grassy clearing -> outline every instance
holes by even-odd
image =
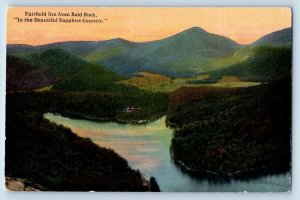
[[[218,82],[213,84],[207,84],[207,86],[217,87],[230,88],[246,87],[255,86],[260,84],[262,83],[256,82],[250,82],[242,81],[235,76],[222,76]]]
[[[219,83],[209,84],[199,84],[202,86],[221,87],[219,88],[234,88],[249,87],[254,86],[262,84],[258,82],[217,82]]]
[[[53,85],[48,85],[50,86],[46,86],[38,89],[33,90],[36,92],[41,92],[50,91],[53,87]]]
[[[158,74],[146,72],[141,72],[139,75],[128,79],[117,82],[129,86],[134,86],[143,89],[152,90],[150,91],[170,92],[174,91],[182,87],[199,87],[203,86],[220,87],[228,88],[243,87],[255,86],[261,84],[258,82],[245,82],[240,80],[234,76],[223,76],[217,83],[209,84],[196,84],[188,83],[188,81],[195,81],[204,80],[210,77],[206,74],[198,75],[193,77],[179,78],[173,78],[165,76]]]
[[[218,82],[218,83],[229,82],[241,82],[240,79],[239,79],[235,76],[222,76],[222,77]]]
[[[120,81],[119,83],[130,86],[135,86],[140,88],[147,89],[153,85],[169,83],[173,80],[169,77],[158,74],[146,72],[140,72],[138,76],[132,77],[128,79]]]

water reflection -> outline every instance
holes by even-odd
[[[203,172],[198,171],[196,172],[192,171],[188,171],[178,163],[174,160],[172,158],[172,161],[177,168],[183,173],[195,178],[199,180],[207,180],[209,183],[214,184],[222,184],[229,183],[233,180],[240,181],[250,182],[256,179],[260,179],[262,177],[272,176],[276,176],[281,173],[284,172],[283,174],[290,174],[288,169],[284,168],[286,167],[281,168],[271,169],[269,168],[264,170],[262,169],[250,171],[248,173],[244,173],[240,174],[237,176],[232,176],[220,175],[210,174]]]
[[[96,122],[85,120],[72,119],[48,113],[43,116],[51,121],[68,127],[77,134],[82,137],[87,137],[91,138],[93,142],[101,146],[113,149],[119,154],[126,159],[131,167],[140,170],[143,175],[150,176],[155,176],[162,191],[202,191],[213,192],[256,191],[288,191],[290,182],[290,173],[285,173],[277,175],[260,176],[243,179],[236,179],[225,177],[213,177],[202,174],[191,174],[180,168],[172,159],[169,151],[172,135],[172,130],[166,127],[164,117],[154,122],[144,125],[132,125],[120,124],[113,122]]]

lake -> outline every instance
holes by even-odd
[[[290,172],[274,175],[268,175],[253,179],[242,180],[228,179],[225,181],[209,178],[194,177],[181,170],[172,160],[170,154],[170,147],[173,130],[165,126],[165,116],[153,122],[143,125],[120,124],[115,122],[99,122],[77,119],[72,119],[49,113],[45,113],[44,117],[51,121],[69,128],[75,133],[82,137],[89,137],[95,143],[103,147],[111,148],[127,160],[130,166],[135,169],[139,169],[142,174],[149,177],[154,176],[159,184],[161,191],[175,192],[185,192],[189,191],[202,192],[223,192],[248,191],[265,192],[269,191],[276,192],[285,192],[289,190],[290,182]]]

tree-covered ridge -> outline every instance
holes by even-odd
[[[24,178],[34,183],[38,183],[48,190],[57,191],[148,191],[148,183],[144,181],[139,171],[133,170],[129,167],[127,161],[114,152],[113,150],[100,147],[87,138],[83,138],[79,137],[70,130],[52,123],[44,119],[42,115],[34,112],[15,111],[8,109],[6,117],[6,144],[5,175],[10,176]]]
[[[67,52],[61,49],[47,49],[49,50],[38,51],[31,53],[26,53],[11,55],[7,55],[7,74],[8,78],[7,83],[7,90],[11,91],[26,90],[32,90],[51,85],[53,84],[55,89],[68,90],[75,90],[79,91],[84,90],[100,90],[104,89],[114,82],[122,79],[122,77],[100,65],[91,64],[74,55]]]
[[[285,78],[291,78],[292,60],[292,51],[291,46],[259,46],[253,48],[253,55],[245,60],[231,65],[225,68],[213,71],[209,73],[209,78],[203,80],[190,82],[193,83],[215,83],[224,76],[235,76],[241,80],[245,81],[264,82],[275,80],[279,80]]]
[[[15,107],[16,110],[33,110],[42,113],[48,112],[59,113],[66,116],[76,118],[83,118],[100,121],[105,120],[114,120],[125,123],[128,122],[132,123],[151,121],[165,114],[167,109],[167,95],[163,93],[156,93],[145,91],[139,91],[126,94],[127,91],[121,92],[101,92],[89,91],[73,92],[51,91],[49,92],[44,92],[36,93],[38,92],[27,93],[9,94],[7,104]],[[128,107],[140,108],[133,112],[125,112]],[[18,102],[24,102],[21,104]]]
[[[40,70],[38,66],[34,65],[29,61],[23,58],[15,57],[17,56],[8,55],[7,57],[6,84],[6,90],[8,91],[25,90],[30,90],[46,86],[50,84],[54,81],[52,77],[47,77],[42,70]]]
[[[59,49],[50,49],[48,50],[35,52],[33,53],[28,53],[11,55],[7,55],[7,90],[10,91],[28,90],[32,90],[47,86],[52,84],[63,79],[68,76],[77,72],[85,68],[89,64],[76,56],[69,53],[63,50]]]
[[[38,52],[20,54],[14,55],[20,57],[27,60],[32,64],[41,68],[44,68],[50,76],[63,76],[68,75],[77,71],[84,67],[84,66],[88,64],[87,62],[72,54],[62,49],[56,48],[52,48],[54,49],[49,49],[42,51],[36,51]]]
[[[106,69],[100,65],[89,64],[83,69],[77,73],[69,76],[53,85],[53,90],[70,91],[97,91],[110,92],[131,91],[137,92],[140,91],[136,88],[123,86],[115,83],[123,78],[109,70]]]
[[[171,94],[167,119],[170,126],[177,127],[172,142],[172,150],[174,159],[180,161],[190,168],[204,172],[209,172],[219,174],[234,175],[238,175],[255,171],[276,172],[290,169],[290,165],[291,157],[290,152],[291,128],[291,89],[289,80],[283,80],[248,88],[240,89],[191,88],[183,88]]]

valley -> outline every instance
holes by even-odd
[[[199,27],[193,27],[161,40],[146,42],[133,42],[119,38],[103,41],[88,41],[62,42],[36,46],[12,44],[7,45],[6,129],[6,176],[35,183],[50,190],[61,191],[159,191],[160,182],[164,191],[180,191],[181,185],[185,191],[201,191],[201,181],[228,180],[243,185],[245,181],[263,180],[268,175],[276,177],[288,185],[285,174],[289,173],[291,160],[290,148],[291,132],[291,77],[292,63],[291,28],[275,31],[248,45],[241,45],[226,37],[210,33]],[[141,153],[148,148],[163,155],[165,165],[144,175],[144,169],[151,166],[151,159],[156,159],[158,155]],[[162,177],[179,173],[180,180],[173,184],[166,182]],[[134,146],[139,153],[136,158],[128,155]],[[226,184],[213,186],[226,191]],[[107,140],[114,140],[114,144],[102,142]],[[279,192],[287,188],[278,187]],[[96,126],[96,133],[90,130]],[[127,151],[122,151],[122,144]]]

